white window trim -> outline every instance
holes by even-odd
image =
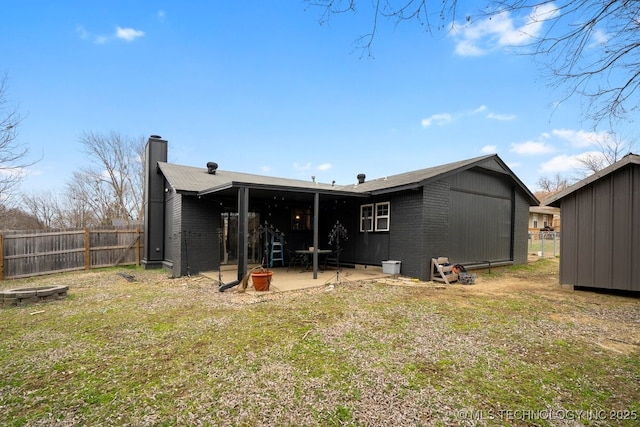
[[[390,202],[380,202],[382,203],[377,203],[376,202],[374,211],[375,215],[375,231],[389,231],[390,229]],[[386,205],[387,214],[385,215],[378,215],[378,206],[383,206],[381,205]],[[386,219],[386,227],[384,228],[378,226],[379,223],[379,219]]]
[[[375,212],[374,205],[372,204],[368,204],[364,205],[360,205],[360,232],[373,232],[374,228],[375,216]],[[365,217],[364,216],[364,209],[367,208],[367,207],[371,209],[371,217],[369,217],[369,229],[365,230],[363,226]]]

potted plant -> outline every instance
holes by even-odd
[[[264,251],[261,265],[251,270],[249,274],[251,278],[254,287],[256,291],[267,291],[269,290],[273,275],[273,271],[268,269],[269,263],[269,244],[277,238],[280,242],[285,233],[281,233],[271,225],[266,222],[258,227],[257,232],[262,235]]]
[[[270,286],[273,274],[273,271],[260,267],[253,270],[250,274],[253,286],[256,291],[269,291]]]

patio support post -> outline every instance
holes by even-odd
[[[319,241],[318,237],[319,215],[319,194],[317,191],[314,195],[314,204],[313,227],[313,245],[314,249],[313,256],[313,278],[317,280],[318,274],[318,257]]]
[[[248,271],[248,223],[249,189],[245,187],[238,188],[238,229],[238,272],[237,279],[241,281]]]

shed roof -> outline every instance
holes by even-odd
[[[580,189],[585,187],[598,180],[618,170],[631,164],[640,164],[640,155],[629,153],[620,160],[613,164],[599,171],[555,194],[544,200],[543,204],[549,206],[560,207],[560,200]]]
[[[214,174],[209,174],[206,168],[179,165],[165,162],[158,162],[158,167],[171,187],[177,192],[201,195],[210,194],[242,186],[257,188],[287,190],[305,192],[315,192],[359,196],[381,194],[419,187],[432,180],[441,179],[445,176],[475,167],[487,168],[493,171],[507,175],[518,185],[527,196],[531,205],[538,205],[539,201],[496,154],[478,157],[437,166],[366,181],[362,183],[343,185],[332,184],[228,171],[218,169]]]

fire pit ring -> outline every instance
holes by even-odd
[[[11,289],[0,291],[0,304],[6,307],[7,306],[25,305],[27,304],[62,299],[67,296],[68,286],[62,285],[54,285],[52,286],[47,286]]]

